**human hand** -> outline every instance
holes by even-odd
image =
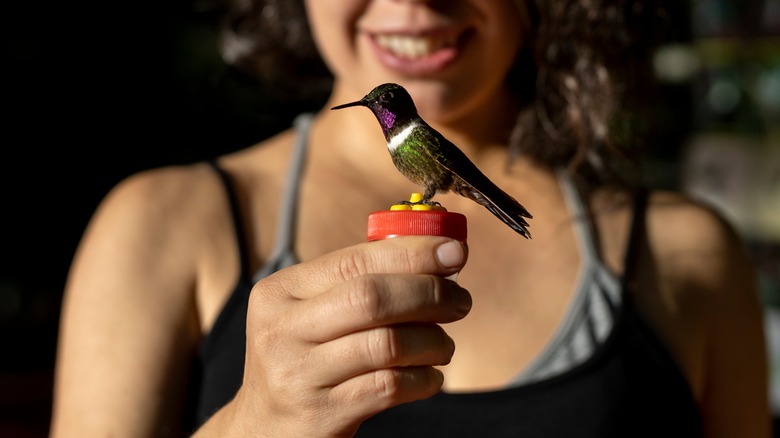
[[[247,319],[247,350],[243,385],[234,400],[234,424],[259,436],[352,436],[364,419],[392,406],[428,397],[436,393],[442,385],[443,376],[434,366],[448,364],[454,352],[454,343],[439,325],[463,318],[471,308],[470,293],[445,277],[460,271],[466,260],[466,247],[452,240],[430,237],[405,237],[356,245],[280,271],[257,283],[251,294]]]

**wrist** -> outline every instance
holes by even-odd
[[[213,414],[192,436],[194,438],[201,438],[220,437],[225,438],[255,436],[262,436],[253,431],[248,429],[248,425],[243,419],[252,417],[240,414],[241,409],[236,399],[240,396],[238,395],[233,399]]]

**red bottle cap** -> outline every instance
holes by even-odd
[[[438,210],[384,210],[375,212],[368,216],[367,236],[369,241],[385,239],[399,236],[414,235],[447,236],[465,243],[467,238],[467,222],[464,214]]]

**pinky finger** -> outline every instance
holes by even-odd
[[[440,389],[443,383],[443,373],[436,368],[428,366],[422,367],[403,367],[377,370],[354,377],[332,388],[330,395],[330,402],[341,407],[340,412],[360,422],[382,411],[397,405],[427,398],[436,394]]]

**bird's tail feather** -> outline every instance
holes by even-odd
[[[487,195],[471,186],[471,198],[486,208],[493,214],[514,230],[529,240],[531,235],[528,229],[530,225],[524,218],[532,218],[532,215],[516,200],[511,196],[500,189],[496,187],[493,193]]]

